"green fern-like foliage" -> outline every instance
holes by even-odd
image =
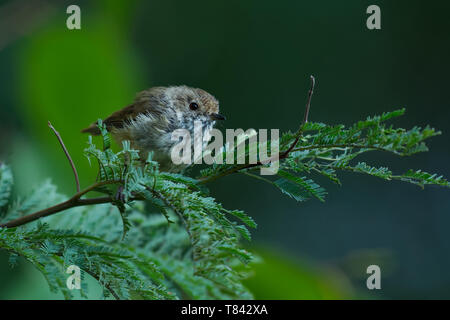
[[[403,114],[404,109],[365,119],[347,128],[343,125],[333,126],[317,123],[304,123],[296,133],[285,133],[280,139],[280,168],[275,177],[261,176],[255,171],[264,165],[215,164],[202,171],[200,177],[195,178],[180,174],[161,172],[150,154],[144,165],[140,160],[138,153],[126,142],[120,152],[114,153],[111,149],[110,136],[100,123],[103,142],[102,148],[97,147],[90,137],[85,153],[91,163],[98,165],[99,171],[97,182],[80,194],[96,191],[104,194],[108,203],[86,206],[78,202],[63,212],[9,228],[7,223],[66,201],[68,197],[58,194],[55,187],[47,180],[26,197],[16,197],[13,193],[13,176],[8,165],[0,164],[0,226],[0,249],[10,252],[10,264],[15,265],[21,256],[34,265],[45,277],[52,291],[60,292],[69,300],[74,294],[66,285],[68,265],[77,265],[82,271],[82,279],[91,275],[103,288],[103,296],[120,299],[246,299],[253,296],[242,284],[242,279],[247,276],[252,255],[242,245],[251,238],[249,228],[256,228],[256,222],[242,211],[227,209],[207,194],[206,184],[229,174],[239,173],[265,181],[297,201],[314,198],[324,202],[327,191],[313,180],[315,175],[322,175],[339,184],[338,171],[343,170],[366,174],[387,180],[399,180],[423,186],[430,184],[449,187],[449,182],[440,176],[416,170],[409,170],[402,174],[394,174],[386,167],[375,167],[355,160],[360,154],[371,151],[384,151],[405,157],[428,149],[423,141],[440,133],[431,128],[398,129],[386,124],[388,120]],[[82,281],[81,295],[87,296],[87,281]],[[229,150],[228,146],[221,151],[225,159]],[[246,145],[246,156],[253,151]]]
[[[278,187],[284,193],[299,201],[316,198],[323,202],[327,192],[309,177],[314,174],[323,175],[335,183],[340,184],[337,171],[349,171],[366,174],[387,180],[400,180],[416,184],[422,187],[427,184],[431,184],[448,187],[450,183],[441,176],[411,169],[402,174],[395,175],[387,168],[382,167],[378,168],[369,165],[363,162],[354,163],[356,158],[362,154],[371,151],[381,151],[390,153],[400,156],[410,156],[417,153],[428,151],[425,140],[442,133],[430,127],[421,128],[415,127],[409,130],[394,127],[386,124],[387,120],[403,115],[405,110],[401,109],[378,116],[370,117],[347,128],[343,125],[332,126],[321,123],[304,123],[296,133],[285,133],[280,140],[280,150],[287,150],[299,136],[299,139],[295,146],[285,159],[281,159],[280,168],[277,174],[277,179],[262,179]],[[260,168],[241,165],[241,170],[235,171],[239,165],[215,164],[201,172],[205,181],[211,181],[230,172],[239,172],[259,179],[263,178],[253,173]],[[246,156],[249,156],[250,146],[246,146]],[[224,159],[229,151],[224,148],[223,153]]]

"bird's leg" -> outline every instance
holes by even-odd
[[[120,185],[119,185],[115,195],[114,198],[114,199],[118,201],[125,202],[126,198],[125,200],[125,194],[123,193],[124,187],[122,184]]]
[[[131,158],[129,154],[125,152],[124,157],[124,165],[123,169],[121,173],[121,181],[126,181],[126,176],[129,166],[131,162]],[[117,189],[116,193],[114,197],[115,200],[120,201],[124,203],[126,201],[126,197],[124,193],[123,194],[124,188],[124,184],[120,184]]]

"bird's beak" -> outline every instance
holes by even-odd
[[[226,120],[226,117],[222,115],[217,113],[213,113],[212,115],[211,113],[211,118],[214,120]]]

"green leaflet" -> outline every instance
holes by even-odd
[[[405,173],[400,176],[396,176],[395,178],[421,186],[423,188],[426,184],[433,185],[437,185],[446,187],[450,187],[450,182],[443,178],[443,177],[436,174],[432,174],[419,170],[413,171],[415,170],[409,170]]]
[[[4,211],[6,206],[10,203],[13,183],[14,182],[12,172],[10,167],[0,162],[0,218]]]
[[[388,168],[384,167],[377,168],[368,165],[364,162],[360,162],[353,168],[355,172],[365,173],[366,174],[378,177],[383,179],[390,180],[392,177],[392,173]]]
[[[279,169],[278,176],[283,177],[275,181],[275,185],[281,189],[283,193],[287,194],[293,198],[298,201],[305,201],[313,196],[323,202],[326,194],[326,191],[312,180],[305,177],[298,177],[293,175],[286,171],[280,170]]]

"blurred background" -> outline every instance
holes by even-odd
[[[222,128],[278,128],[284,131],[297,128],[302,118],[311,73],[316,76],[317,84],[309,119],[332,124],[350,124],[367,116],[406,107],[406,115],[395,122],[396,126],[406,127],[432,125],[444,133],[429,142],[431,151],[408,158],[373,153],[365,160],[375,165],[387,165],[396,173],[412,168],[450,176],[450,117],[449,62],[450,2],[446,1],[311,1],[262,0],[194,1],[155,0],[145,1],[12,1],[0,1],[0,160],[12,163],[16,179],[16,192],[24,194],[39,182],[50,177],[66,195],[75,192],[71,170],[54,136],[46,125],[49,119],[61,134],[77,166],[83,187],[93,181],[96,173],[82,154],[88,138],[78,132],[90,123],[132,102],[136,92],[152,86],[184,84],[205,89],[219,98],[222,112],[228,119]],[[212,193],[225,207],[243,209],[259,223],[251,246],[265,261],[255,266],[254,276],[245,282],[259,299],[283,299],[368,298],[372,299],[450,298],[450,194],[450,190],[430,187],[424,190],[401,182],[385,182],[372,177],[342,173],[342,188],[317,178],[329,193],[326,202],[297,203],[269,185],[243,176],[229,176],[211,185]],[[10,270],[6,253],[0,251],[0,299],[47,299],[61,297],[50,293],[41,275],[25,262]],[[81,30],[68,30],[66,7],[75,3],[81,7]],[[382,290],[368,290],[366,268],[372,264],[380,265]],[[366,8],[373,3],[381,7],[381,30],[368,30]]]

